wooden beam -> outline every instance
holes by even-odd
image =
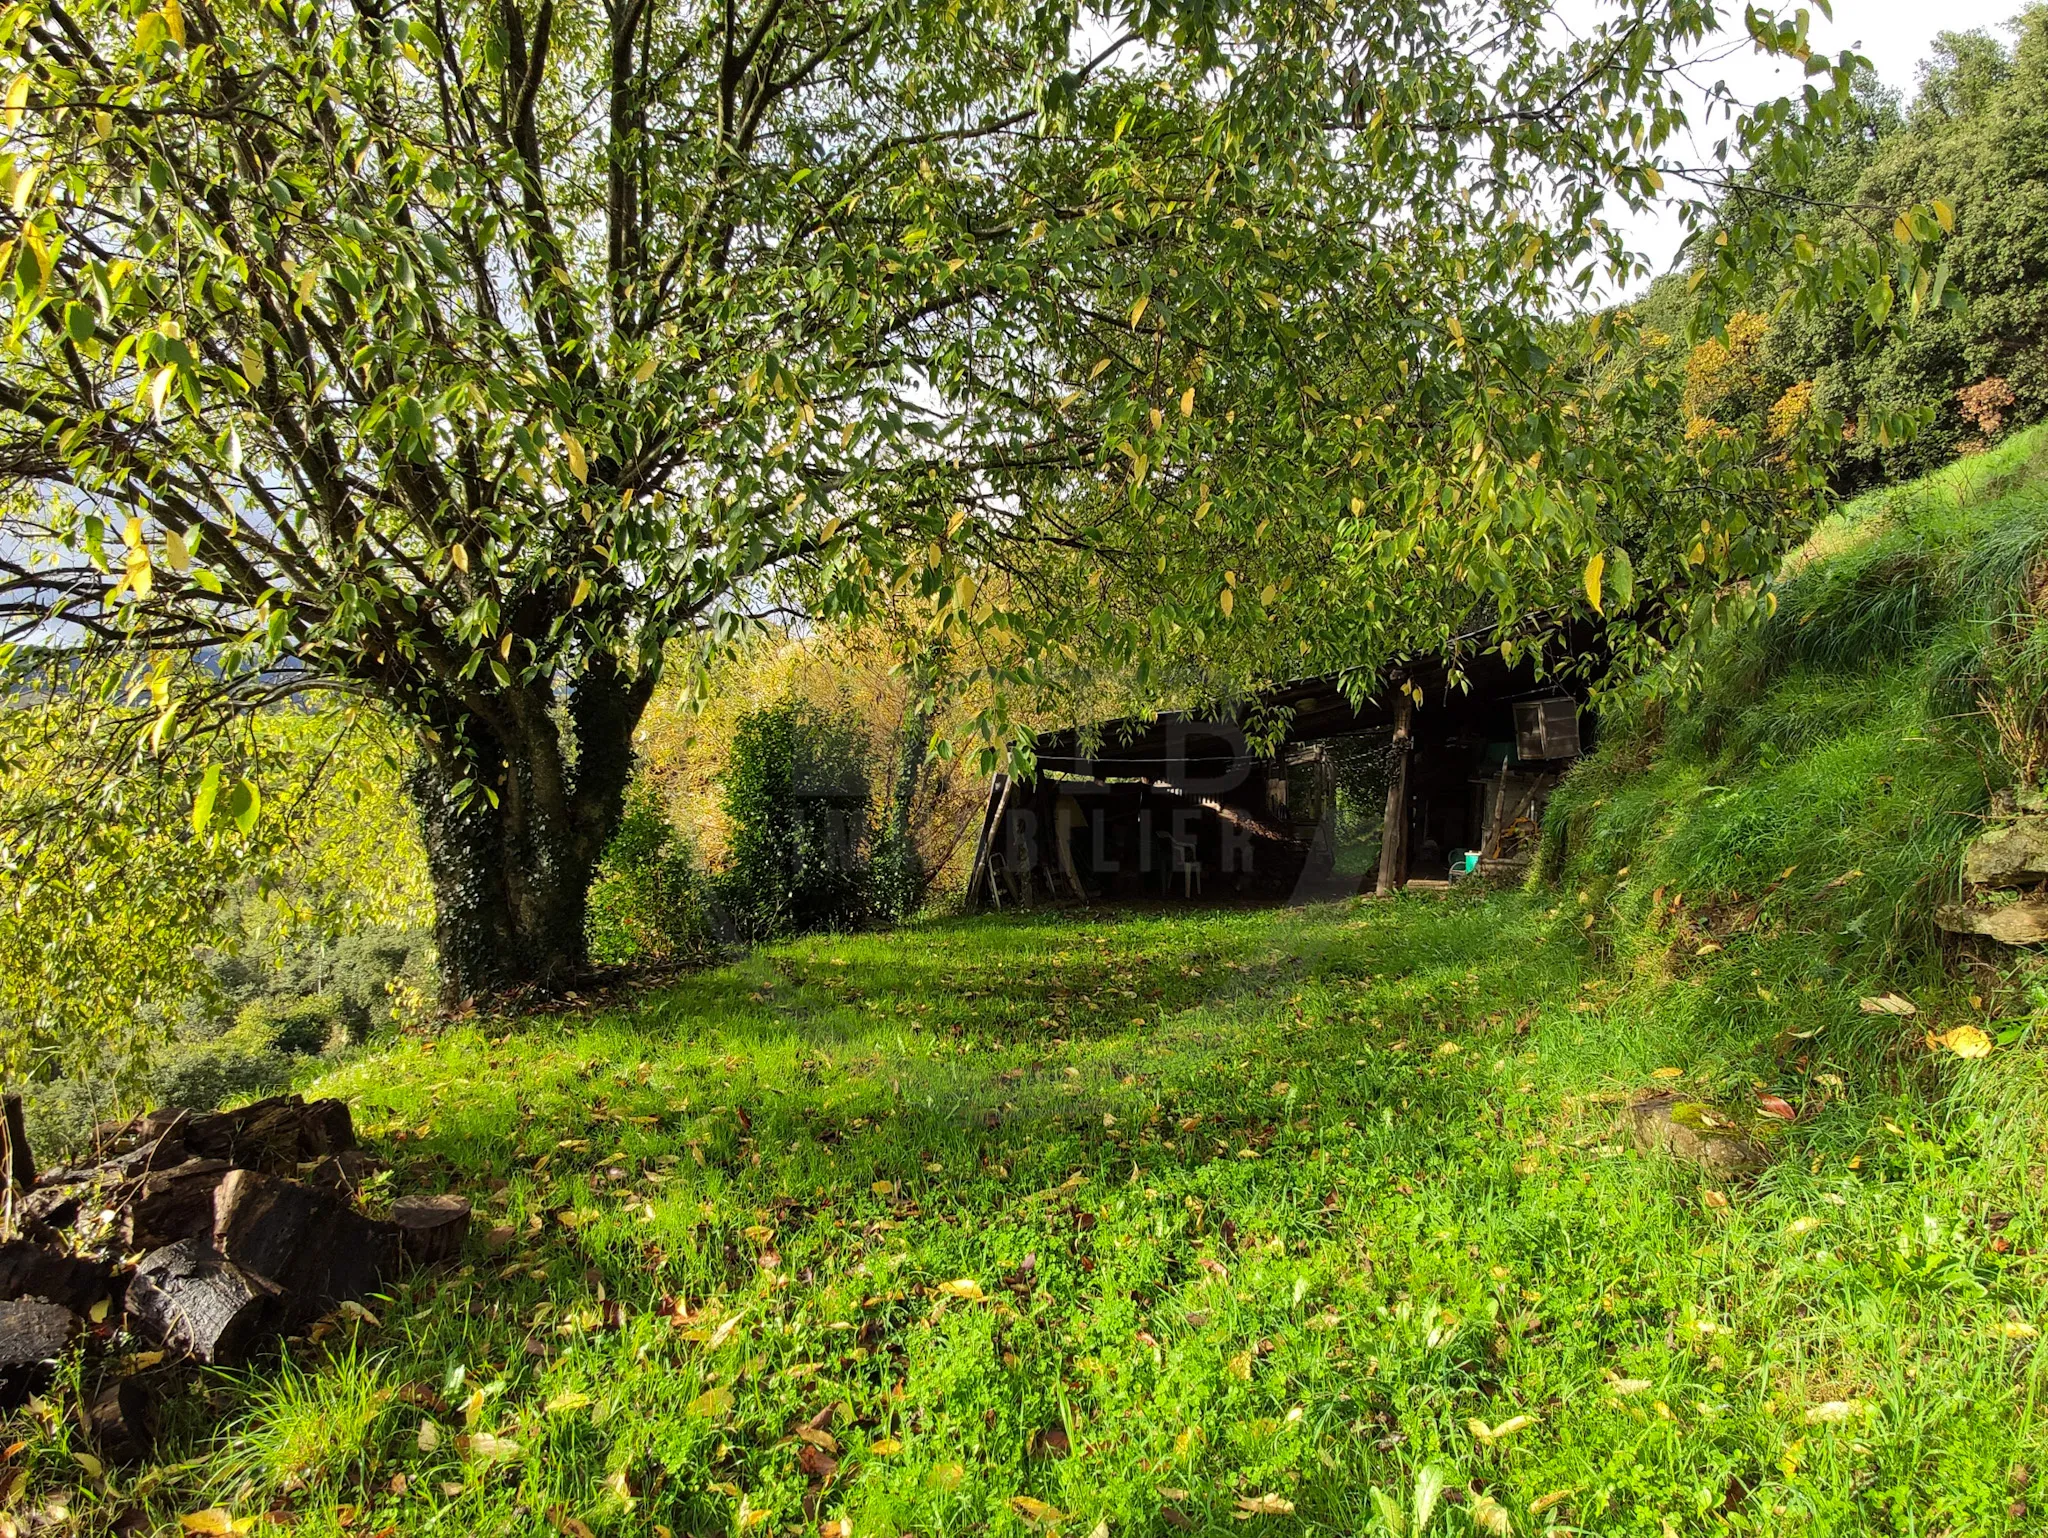
[[[985,881],[990,880],[991,856],[1003,813],[1006,808],[1012,782],[1006,773],[998,771],[992,777],[985,809],[984,821],[970,873],[965,899],[966,911],[977,912],[981,887]]]
[[[1408,861],[1408,780],[1413,749],[1412,700],[1404,689],[1397,700],[1393,741],[1396,759],[1392,782],[1389,789],[1375,895],[1390,895],[1406,882]]]

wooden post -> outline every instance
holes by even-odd
[[[0,1119],[0,1151],[5,1153],[4,1177],[24,1190],[33,1190],[37,1179],[37,1171],[26,1128],[22,1099],[18,1093],[8,1092],[4,1097],[4,1119]]]
[[[1376,895],[1390,895],[1405,883],[1408,860],[1408,779],[1413,746],[1411,698],[1404,690],[1397,701],[1393,742],[1396,758],[1393,779],[1389,789],[1380,860],[1376,884]]]

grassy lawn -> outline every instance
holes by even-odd
[[[1438,1485],[1430,1532],[2040,1532],[2029,1470],[2042,1467],[2039,1069],[2031,1048],[1937,1063],[1912,1022],[1859,1015],[1853,979],[1767,978],[1739,958],[1619,978],[1594,963],[1572,909],[1509,895],[1239,913],[978,919],[780,945],[617,1010],[467,1027],[377,1050],[306,1087],[346,1096],[400,1189],[470,1192],[483,1219],[466,1265],[416,1278],[371,1320],[345,1320],[261,1370],[210,1378],[177,1405],[165,1468],[93,1479],[70,1457],[70,1425],[21,1416],[22,1513],[58,1501],[90,1529],[141,1503],[159,1522],[210,1505],[304,1533],[947,1534],[1404,1531]],[[1632,1091],[1670,1082],[1740,1111],[1765,1089],[1802,1107],[1755,1184],[1712,1191],[1695,1171],[1636,1152],[1616,1122]],[[1934,1023],[1966,1002],[1923,997]]]

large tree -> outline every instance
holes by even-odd
[[[155,741],[297,682],[373,696],[409,722],[448,993],[570,978],[582,964],[586,886],[622,806],[635,728],[665,656],[803,592],[814,606],[856,611],[878,591],[914,591],[1008,659],[1035,655],[1113,589],[1244,626],[1234,551],[1300,532],[1298,567],[1351,577],[1316,600],[1357,634],[1418,579],[1478,591],[1504,620],[1604,546],[1575,454],[1589,398],[1584,357],[1544,349],[1562,303],[1630,255],[1597,217],[1604,200],[1654,197],[1683,117],[1672,77],[1718,22],[1697,0],[1627,0],[1575,37],[1540,3],[1146,4],[1103,22],[1060,0],[938,6],[871,0],[195,0],[25,0],[0,13],[12,236],[0,381],[0,471],[17,487],[0,540],[0,612],[14,639],[200,655],[186,694],[155,701]],[[1741,121],[1734,156],[1795,156],[1847,87],[1848,62],[1812,62],[1822,88]],[[1750,16],[1759,45],[1804,55],[1802,26]],[[1744,270],[1772,248],[1769,218],[1727,246]],[[1280,608],[1282,577],[1250,589]]]

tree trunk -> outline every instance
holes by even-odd
[[[558,993],[586,973],[587,893],[598,861],[620,820],[633,762],[633,734],[656,679],[655,668],[633,677],[602,659],[585,672],[561,710],[544,684],[486,696],[465,714],[433,725],[409,779],[436,901],[436,933],[444,1004],[453,1007],[482,996],[521,988]]]

